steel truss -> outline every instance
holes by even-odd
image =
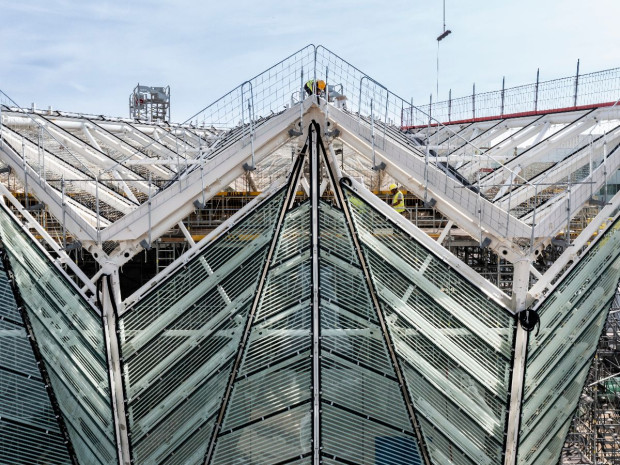
[[[620,146],[620,108],[606,97],[600,104],[458,122],[445,124],[406,102],[325,48],[308,46],[239,87],[193,117],[191,124],[175,125],[21,109],[3,94],[0,109],[0,190],[4,198],[2,232],[10,263],[17,271],[16,286],[32,319],[35,354],[42,366],[53,367],[51,349],[57,341],[41,329],[50,318],[94,357],[85,368],[76,362],[70,378],[91,393],[89,367],[101,364],[108,388],[95,408],[106,421],[106,443],[78,442],[74,426],[82,420],[95,427],[87,409],[71,416],[55,373],[51,380],[69,439],[79,445],[70,454],[83,457],[97,448],[116,451],[119,463],[144,460],[190,460],[224,464],[237,438],[288,417],[305,435],[306,409],[311,412],[312,449],[300,446],[299,459],[347,461],[331,447],[324,426],[343,419],[360,422],[360,411],[323,392],[325,379],[350,362],[384,378],[406,416],[402,451],[412,449],[425,464],[440,463],[453,451],[463,463],[531,464],[557,458],[592,357],[618,278],[618,233]],[[233,425],[232,416],[241,401],[237,392],[260,372],[272,377],[273,367],[254,359],[255,372],[245,366],[267,337],[308,334],[308,367],[295,365],[296,377],[311,373],[312,392],[283,409]],[[265,302],[288,266],[300,280],[298,292],[310,289],[312,326],[286,329],[264,315]],[[38,315],[48,282],[32,287],[42,269],[63,278],[62,293],[104,319],[98,334],[83,342],[70,324],[61,298],[49,303],[54,312]],[[385,349],[383,369],[327,345],[331,338],[376,333]],[[369,314],[361,315],[330,300],[332,274],[346,275],[345,269],[364,283]],[[407,189],[407,214],[398,215],[380,197],[392,181]],[[296,222],[308,221],[308,244],[298,247],[299,258],[281,258],[283,244],[294,244]],[[165,438],[167,421],[177,425],[185,404],[205,408],[192,411],[167,450],[154,438]],[[141,275],[139,289],[123,290],[123,272],[137,268],[144,255],[151,267]],[[338,224],[352,245],[343,256],[325,247]],[[325,95],[306,96],[302,84],[310,77],[324,76],[328,83]],[[434,403],[441,397],[468,431],[457,429]],[[368,426],[394,428],[393,419],[367,411]],[[360,327],[330,326],[320,318],[330,311]],[[474,392],[484,392],[490,409],[477,412],[470,403]],[[444,378],[433,364],[424,363],[430,347],[442,357],[433,362],[457,378]],[[303,299],[278,316],[303,319]],[[31,269],[15,261],[22,248],[36,265]],[[579,419],[575,431],[595,438],[594,429]],[[252,284],[241,289],[240,270],[252,270]],[[391,272],[402,287],[400,294],[386,282]],[[597,443],[604,455],[609,434],[602,432]],[[205,320],[200,324],[189,321],[193,311]],[[597,373],[611,369],[596,358]],[[425,307],[410,299],[425,296]],[[199,352],[206,365],[191,358]],[[187,356],[187,366],[174,361]],[[211,356],[216,345],[222,356]],[[412,387],[427,386],[422,394]]]

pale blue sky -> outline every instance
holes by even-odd
[[[234,87],[309,43],[322,44],[406,99],[413,97],[415,104],[426,104],[430,93],[435,93],[437,37],[442,30],[442,1],[396,0],[390,1],[350,0],[336,1],[215,1],[112,0],[108,1],[74,0],[0,0],[0,89],[24,107],[35,101],[38,107],[115,116],[128,116],[128,96],[138,82],[148,85],[171,85],[173,121],[182,121]],[[620,0],[470,0],[447,0],[446,23],[454,33],[440,44],[440,100],[446,99],[450,87],[454,97],[469,95],[475,81],[477,93],[500,88],[502,76],[506,76],[507,87],[534,82],[538,66],[541,70],[541,81],[574,74],[578,57],[584,73],[620,66],[620,28],[616,25],[620,12]]]

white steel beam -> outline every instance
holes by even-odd
[[[192,202],[197,199],[202,199],[202,186],[206,185],[205,199],[209,199],[231,182],[245,173],[243,165],[251,160],[251,147],[240,139],[213,158],[206,161],[204,170],[193,170],[153,197],[150,204],[145,203],[103,231],[101,235],[103,241],[110,240],[123,240],[139,242],[150,235],[151,239],[155,239],[192,212],[195,208]],[[286,132],[299,116],[299,109],[289,109],[258,127],[255,135],[254,148],[255,160],[258,162],[287,142],[291,136]],[[201,179],[201,173],[206,173],[204,179]]]
[[[509,134],[504,138],[499,141],[483,153],[485,157],[498,163],[504,163],[515,156],[515,151],[519,145],[525,142],[533,136],[533,132],[538,126],[544,117],[537,117],[537,119],[528,123],[523,122],[523,127],[521,127],[515,132],[510,131],[515,128],[506,123],[506,130]],[[474,165],[469,166],[465,165],[462,169],[462,174],[466,176],[471,176],[476,168]]]
[[[117,168],[124,160],[135,159],[146,159],[151,158],[144,154],[139,150],[133,147],[112,133],[109,133],[95,123],[91,121],[94,126],[91,132],[97,141],[106,145],[116,151],[121,155],[121,161],[117,160],[115,165],[111,166]],[[166,179],[171,175],[171,171],[159,166],[149,167],[149,169],[154,175]],[[144,192],[145,190],[144,186],[140,183],[135,187]],[[145,188],[148,192],[148,187]],[[112,167],[106,167],[109,169]]]
[[[28,188],[34,193],[35,197],[45,203],[50,213],[58,219],[65,218],[65,226],[70,233],[80,241],[93,240],[97,240],[97,232],[93,226],[72,208],[67,208],[63,205],[61,193],[54,189],[45,181],[39,178],[39,175],[28,165],[24,166],[23,161],[21,156],[5,143],[0,151],[0,157],[15,173],[19,173],[21,182],[24,182],[26,176],[31,180],[28,184]]]
[[[88,128],[89,124],[83,123],[81,128],[82,132],[86,134],[92,146],[90,146],[74,135],[61,127],[56,127],[55,123],[44,121],[43,125],[49,133],[66,146],[92,164],[89,168],[92,174],[96,172],[115,169],[122,170],[122,175],[115,176],[121,186],[131,202],[125,202],[132,207],[132,202],[139,203],[130,190],[124,181],[131,181],[133,186],[137,189],[143,191],[148,191],[148,186],[145,180],[141,176],[125,167],[118,165],[117,161],[104,152],[91,133]]]
[[[517,322],[511,386],[507,425],[506,446],[504,465],[515,465],[516,461],[518,446],[518,440],[525,373],[528,335],[524,328]],[[531,262],[528,259],[524,259],[514,264],[513,293],[513,298],[515,309],[517,313],[526,309],[526,300],[529,283],[530,269]]]
[[[516,189],[503,199],[498,200],[497,205],[504,209],[508,209],[508,203],[513,207],[524,202],[533,196],[538,192],[565,178],[587,163],[589,159],[598,160],[602,154],[598,155],[591,154],[591,151],[598,150],[602,150],[606,141],[609,145],[613,146],[617,143],[620,136],[620,128],[617,128],[608,134],[607,141],[602,137],[591,146],[586,146],[575,155],[559,163],[545,173],[538,176],[529,181],[533,184],[524,185]],[[535,184],[538,182],[545,182],[536,189]]]
[[[60,246],[49,234],[45,228],[33,217],[11,193],[3,183],[0,183],[0,194],[4,196],[23,217],[28,223],[29,227],[35,230],[43,239],[47,245],[52,250],[59,256],[58,261],[62,264],[70,268],[73,273],[85,284],[87,289],[94,293],[96,290],[94,285],[84,273]]]
[[[98,196],[101,201],[109,205],[120,212],[125,213],[132,211],[135,206],[124,198],[106,186],[102,184],[97,188],[95,179],[90,178],[85,174],[46,150],[44,162],[45,169],[56,173],[61,177],[77,184],[78,183],[79,188],[94,197]],[[15,150],[11,150],[5,143],[3,153],[10,155],[7,157],[0,156],[1,159],[10,165],[16,175],[24,183],[24,160]],[[18,147],[22,144],[22,139],[20,135],[11,131],[3,131],[3,138],[14,147]],[[27,165],[29,176],[35,182],[39,182],[48,187],[50,191],[56,190],[50,186],[45,179],[39,179],[39,174]],[[32,145],[29,141],[24,144],[24,150],[28,152],[30,157],[34,159],[38,157],[38,147]],[[45,198],[38,197],[40,200],[45,202]]]
[[[616,146],[610,155],[580,184],[573,186],[562,195],[560,200],[556,201],[551,207],[547,209],[541,219],[536,218],[536,224],[534,227],[534,237],[541,238],[551,237],[560,229],[566,225],[567,218],[572,216],[577,212],[590,200],[592,192],[596,192],[601,189],[608,179],[620,169],[620,146]]]
[[[430,163],[426,164],[422,157],[405,147],[379,134],[375,134],[375,152],[379,160],[386,164],[385,172],[421,198],[432,197],[437,202],[436,208],[453,220],[474,237],[480,237],[481,233],[491,237],[502,244],[508,250],[520,254],[508,239],[515,237],[531,237],[531,227],[517,219],[461,184]],[[372,151],[370,129],[361,125],[353,118],[337,109],[332,109],[329,116],[341,131],[340,139],[366,158],[371,158]]]
[[[499,169],[481,179],[481,183],[485,185],[491,185],[501,183],[502,170],[513,169],[519,165],[523,167],[529,163],[534,161],[539,157],[549,153],[553,149],[557,148],[568,139],[583,133],[592,128],[597,122],[591,113],[595,110],[591,110],[582,113],[575,117],[574,121],[535,145],[530,146],[527,150],[519,154],[508,161]]]
[[[125,401],[120,360],[119,340],[117,336],[117,295],[120,291],[118,269],[116,269],[113,276],[102,276],[103,283],[101,295],[104,337],[109,381],[110,385],[116,445],[119,465],[131,465],[131,458],[129,448],[128,426],[125,408]],[[119,292],[112,291],[114,285]]]

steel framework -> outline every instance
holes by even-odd
[[[59,421],[49,434],[12,394],[0,419],[13,427],[0,432],[5,455],[19,428],[30,431],[29,450],[47,443],[34,463],[299,464],[557,464],[592,363],[596,389],[613,359],[594,356],[620,277],[619,169],[620,165],[620,85],[609,86],[608,80],[588,93],[591,103],[551,109],[537,101],[534,112],[501,113],[454,122],[410,104],[324,47],[310,45],[251,79],[180,125],[22,109],[1,92],[0,113],[0,231],[6,276],[6,337],[33,345],[0,372],[21,377],[25,360],[38,364],[37,386],[27,388],[41,396],[42,384],[48,387],[47,423],[52,410]],[[588,425],[582,412],[574,430],[605,453],[614,436]],[[407,191],[405,215],[399,215],[387,203],[386,187],[394,181]],[[302,84],[320,76],[328,83],[324,94],[307,96]]]

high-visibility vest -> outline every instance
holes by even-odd
[[[352,195],[349,198],[350,204],[356,208],[354,209],[361,210],[359,211],[365,210],[365,206],[363,201],[357,197]]]
[[[404,196],[403,196],[402,192],[398,191],[397,192],[393,197],[392,202],[392,207],[399,213],[403,213],[405,210]]]

